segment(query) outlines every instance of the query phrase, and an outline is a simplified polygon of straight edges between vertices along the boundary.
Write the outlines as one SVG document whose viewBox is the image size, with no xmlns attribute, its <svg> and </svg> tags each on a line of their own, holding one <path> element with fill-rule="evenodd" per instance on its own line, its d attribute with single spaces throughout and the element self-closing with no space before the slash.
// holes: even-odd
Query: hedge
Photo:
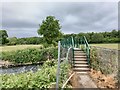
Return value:
<svg viewBox="0 0 120 90">
<path fill-rule="evenodd" d="M 52 58 L 56 59 L 57 57 L 57 52 L 58 54 L 57 49 L 56 47 L 51 47 L 51 48 L 35 49 L 36 48 L 32 49 L 34 48 L 28 49 L 20 50 L 9 52 L 4 52 L 0 53 L 2 54 L 2 57 L 0 57 L 1 60 L 9 61 L 15 63 L 26 63 L 30 62 L 31 63 L 35 63 L 47 60 L 48 59 L 54 59 Z"/>
</svg>

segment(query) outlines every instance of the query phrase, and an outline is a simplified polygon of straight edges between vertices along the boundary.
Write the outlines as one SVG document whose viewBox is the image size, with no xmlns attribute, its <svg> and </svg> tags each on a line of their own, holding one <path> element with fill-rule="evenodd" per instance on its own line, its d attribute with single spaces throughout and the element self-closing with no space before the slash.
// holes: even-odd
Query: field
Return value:
<svg viewBox="0 0 120 90">
<path fill-rule="evenodd" d="M 96 46 L 106 48 L 114 49 L 118 49 L 118 44 L 114 44 L 116 43 L 112 44 L 90 44 L 90 46 Z"/>
<path fill-rule="evenodd" d="M 43 46 L 41 45 L 15 45 L 13 46 L 0 46 L 0 52 L 10 51 L 14 51 L 28 48 L 38 48 Z"/>
<path fill-rule="evenodd" d="M 43 46 L 41 45 L 15 45 L 13 46 L 0 46 L 0 52 L 11 51 L 19 50 L 29 48 L 38 48 Z M 114 49 L 118 49 L 118 44 L 90 44 L 90 46 L 96 46 L 101 47 Z"/>
</svg>

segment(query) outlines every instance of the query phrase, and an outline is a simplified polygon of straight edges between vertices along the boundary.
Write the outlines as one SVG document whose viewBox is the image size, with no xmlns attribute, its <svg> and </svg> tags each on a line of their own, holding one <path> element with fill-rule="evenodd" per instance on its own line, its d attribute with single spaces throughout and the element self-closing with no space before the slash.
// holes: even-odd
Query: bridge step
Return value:
<svg viewBox="0 0 120 90">
<path fill-rule="evenodd" d="M 79 48 L 74 48 L 74 50 L 79 51 L 83 51 Z"/>
<path fill-rule="evenodd" d="M 90 72 L 89 71 L 85 72 L 75 72 L 82 75 L 83 74 L 88 74 Z"/>
<path fill-rule="evenodd" d="M 88 74 L 88 73 L 90 70 L 87 60 L 87 57 L 85 52 L 81 50 L 76 48 L 75 50 L 74 48 L 74 63 L 73 70 L 78 73 L 81 74 Z"/>
<path fill-rule="evenodd" d="M 74 58 L 74 61 L 87 61 L 87 59 L 85 58 Z"/>
<path fill-rule="evenodd" d="M 80 55 L 82 56 L 74 56 L 74 58 L 86 58 L 86 56 L 84 55 Z"/>
<path fill-rule="evenodd" d="M 86 55 L 86 53 L 82 51 L 75 51 L 74 49 L 74 55 Z"/>
<path fill-rule="evenodd" d="M 83 67 L 89 67 L 89 65 L 85 64 L 75 64 L 74 67 L 79 67 L 77 68 L 81 67 L 85 68 Z"/>
<path fill-rule="evenodd" d="M 85 56 L 87 54 L 85 53 L 74 52 L 74 55 L 77 56 Z"/>
<path fill-rule="evenodd" d="M 85 61 L 74 61 L 75 64 L 87 64 L 89 62 Z"/>
<path fill-rule="evenodd" d="M 86 52 L 81 51 L 78 51 L 74 50 L 75 53 L 80 53 L 84 54 Z"/>
<path fill-rule="evenodd" d="M 73 68 L 74 71 L 90 71 L 90 69 L 88 68 Z"/>
</svg>

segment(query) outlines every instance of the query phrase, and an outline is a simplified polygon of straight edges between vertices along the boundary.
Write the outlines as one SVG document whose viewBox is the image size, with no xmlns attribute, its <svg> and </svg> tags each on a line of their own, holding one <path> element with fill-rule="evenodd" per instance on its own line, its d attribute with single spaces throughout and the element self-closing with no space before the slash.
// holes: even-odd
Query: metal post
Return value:
<svg viewBox="0 0 120 90">
<path fill-rule="evenodd" d="M 56 81 L 56 90 L 58 90 L 59 86 L 59 78 L 60 66 L 60 40 L 58 43 L 58 64 L 57 68 Z"/>
<path fill-rule="evenodd" d="M 74 40 L 72 36 L 72 46 L 74 49 Z"/>
</svg>

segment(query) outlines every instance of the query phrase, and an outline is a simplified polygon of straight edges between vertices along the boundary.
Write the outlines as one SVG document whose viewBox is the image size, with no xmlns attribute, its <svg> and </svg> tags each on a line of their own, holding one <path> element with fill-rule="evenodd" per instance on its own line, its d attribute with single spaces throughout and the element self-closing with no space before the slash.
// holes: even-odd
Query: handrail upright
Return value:
<svg viewBox="0 0 120 90">
<path fill-rule="evenodd" d="M 87 58 L 89 65 L 90 63 L 90 47 L 85 36 L 83 37 L 86 45 L 86 49 L 85 47 L 86 50 Z"/>
</svg>

